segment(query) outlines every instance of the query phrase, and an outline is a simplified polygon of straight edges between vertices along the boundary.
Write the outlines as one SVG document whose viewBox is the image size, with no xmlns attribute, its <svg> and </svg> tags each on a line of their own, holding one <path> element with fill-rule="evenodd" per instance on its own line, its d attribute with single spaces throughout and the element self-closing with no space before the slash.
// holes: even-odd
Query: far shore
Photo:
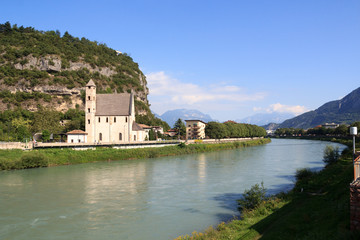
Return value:
<svg viewBox="0 0 360 240">
<path fill-rule="evenodd" d="M 216 140 L 205 144 L 206 141 L 197 140 L 190 144 L 186 144 L 183 142 L 177 145 L 169 146 L 145 148 L 140 148 L 118 149 L 110 147 L 104 148 L 106 147 L 97 146 L 87 150 L 81 151 L 76 151 L 71 148 L 43 149 L 35 149 L 31 151 L 25 151 L 16 149 L 12 150 L 0 150 L 0 170 L 10 170 L 32 168 L 56 166 L 96 162 L 151 158 L 167 156 L 172 156 L 186 154 L 190 154 L 239 148 L 265 144 L 271 142 L 271 140 L 267 138 L 258 138 L 248 139 L 226 139 Z"/>
</svg>

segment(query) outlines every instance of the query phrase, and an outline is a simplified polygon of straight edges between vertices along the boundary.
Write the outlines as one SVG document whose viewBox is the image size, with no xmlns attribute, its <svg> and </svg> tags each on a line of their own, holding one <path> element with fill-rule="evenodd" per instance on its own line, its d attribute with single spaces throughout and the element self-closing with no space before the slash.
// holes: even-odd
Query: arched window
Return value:
<svg viewBox="0 0 360 240">
<path fill-rule="evenodd" d="M 116 123 L 116 117 L 114 117 L 114 123 Z"/>
<path fill-rule="evenodd" d="M 99 116 L 98 121 L 100 124 L 100 118 Z"/>
<path fill-rule="evenodd" d="M 88 108 L 88 113 L 90 113 L 90 108 Z"/>
<path fill-rule="evenodd" d="M 108 117 L 106 117 L 106 121 L 108 124 Z"/>
<path fill-rule="evenodd" d="M 90 96 L 88 96 L 88 100 L 90 100 Z"/>
<path fill-rule="evenodd" d="M 99 133 L 99 140 L 102 141 L 102 133 Z"/>
<path fill-rule="evenodd" d="M 127 120 L 127 116 L 125 119 L 125 122 L 127 122 L 128 118 Z"/>
<path fill-rule="evenodd" d="M 122 133 L 119 133 L 119 140 L 122 141 Z"/>
<path fill-rule="evenodd" d="M 88 124 L 90 124 L 90 119 L 88 119 Z"/>
</svg>

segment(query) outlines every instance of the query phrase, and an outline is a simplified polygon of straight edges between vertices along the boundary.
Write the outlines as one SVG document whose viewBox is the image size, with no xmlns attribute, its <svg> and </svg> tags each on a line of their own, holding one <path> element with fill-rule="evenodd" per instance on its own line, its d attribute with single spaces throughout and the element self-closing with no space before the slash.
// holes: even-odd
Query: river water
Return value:
<svg viewBox="0 0 360 240">
<path fill-rule="evenodd" d="M 339 146 L 341 151 L 344 147 L 333 143 L 305 140 L 285 140 L 273 139 L 271 143 L 264 145 L 239 149 L 190 155 L 123 161 L 107 162 L 36 169 L 0 172 L 0 239 L 110 239 L 149 240 L 170 239 L 195 231 L 204 231 L 209 225 L 214 225 L 238 215 L 236 203 L 245 189 L 249 189 L 254 184 L 263 182 L 269 193 L 274 193 L 291 189 L 296 169 L 306 167 L 316 170 L 323 168 L 322 156 L 324 148 L 328 145 Z"/>
</svg>

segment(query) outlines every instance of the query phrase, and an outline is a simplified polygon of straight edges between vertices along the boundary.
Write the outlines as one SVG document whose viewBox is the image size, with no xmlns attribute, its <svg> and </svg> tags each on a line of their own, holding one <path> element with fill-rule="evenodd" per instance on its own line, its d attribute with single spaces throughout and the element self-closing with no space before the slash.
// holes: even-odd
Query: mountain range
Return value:
<svg viewBox="0 0 360 240">
<path fill-rule="evenodd" d="M 270 123 L 281 123 L 286 120 L 295 116 L 294 114 L 288 113 L 282 113 L 275 112 L 271 113 L 260 113 L 241 119 L 237 119 L 236 122 L 243 123 L 254 124 L 260 126 L 266 125 Z"/>
<path fill-rule="evenodd" d="M 331 101 L 323 105 L 317 109 L 312 111 L 307 112 L 298 116 L 287 120 L 280 124 L 278 128 L 300 128 L 305 129 L 312 128 L 318 125 L 326 123 L 350 124 L 356 121 L 360 121 L 360 88 L 358 88 L 339 100 Z"/>
<path fill-rule="evenodd" d="M 169 124 L 172 128 L 173 127 L 175 123 L 179 118 L 183 120 L 183 121 L 192 119 L 193 120 L 201 120 L 205 122 L 215 121 L 212 119 L 210 115 L 206 114 L 194 109 L 176 109 L 174 110 L 170 110 L 160 115 L 154 114 L 158 117 Z"/>
</svg>

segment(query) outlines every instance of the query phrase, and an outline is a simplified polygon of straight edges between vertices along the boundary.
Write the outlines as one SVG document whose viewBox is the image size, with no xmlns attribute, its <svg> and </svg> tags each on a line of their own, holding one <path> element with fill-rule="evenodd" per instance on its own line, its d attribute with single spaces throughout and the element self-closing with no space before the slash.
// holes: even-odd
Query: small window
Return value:
<svg viewBox="0 0 360 240">
<path fill-rule="evenodd" d="M 90 100 L 90 96 L 88 96 L 88 100 Z"/>
<path fill-rule="evenodd" d="M 122 141 L 122 133 L 119 133 L 119 140 Z"/>
<path fill-rule="evenodd" d="M 79 144 L 81 141 L 79 138 L 78 140 Z"/>
<path fill-rule="evenodd" d="M 106 123 L 108 123 L 108 117 L 106 117 Z"/>
<path fill-rule="evenodd" d="M 98 121 L 100 124 L 100 118 L 99 116 Z"/>
<path fill-rule="evenodd" d="M 88 119 L 88 124 L 90 124 L 90 119 Z"/>
<path fill-rule="evenodd" d="M 114 117 L 114 124 L 116 121 L 116 117 Z"/>
<path fill-rule="evenodd" d="M 88 89 L 91 89 L 91 86 L 88 86 Z"/>
<path fill-rule="evenodd" d="M 127 116 L 125 119 L 125 122 L 127 122 L 128 118 L 127 120 Z"/>
<path fill-rule="evenodd" d="M 134 141 L 136 141 L 136 135 L 134 135 Z"/>
<path fill-rule="evenodd" d="M 75 142 L 73 141 L 75 140 L 71 139 L 71 143 Z"/>
<path fill-rule="evenodd" d="M 99 140 L 102 141 L 102 133 L 99 133 Z"/>
<path fill-rule="evenodd" d="M 88 113 L 90 113 L 90 108 L 88 108 Z"/>
</svg>

